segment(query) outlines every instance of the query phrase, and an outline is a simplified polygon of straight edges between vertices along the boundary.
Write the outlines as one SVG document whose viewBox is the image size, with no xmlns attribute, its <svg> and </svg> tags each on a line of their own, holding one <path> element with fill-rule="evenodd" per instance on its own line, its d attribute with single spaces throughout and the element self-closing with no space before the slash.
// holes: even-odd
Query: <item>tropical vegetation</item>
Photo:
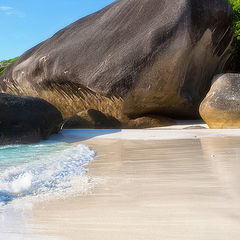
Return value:
<svg viewBox="0 0 240 240">
<path fill-rule="evenodd" d="M 20 57 L 17 57 L 12 59 L 0 61 L 0 75 L 7 69 L 9 65 L 18 59 Z"/>
<path fill-rule="evenodd" d="M 230 4 L 232 5 L 233 11 L 233 24 L 232 24 L 234 32 L 234 38 L 233 40 L 231 52 L 232 52 L 235 63 L 236 66 L 234 67 L 238 70 L 239 70 L 240 62 L 240 0 L 229 0 Z"/>
</svg>

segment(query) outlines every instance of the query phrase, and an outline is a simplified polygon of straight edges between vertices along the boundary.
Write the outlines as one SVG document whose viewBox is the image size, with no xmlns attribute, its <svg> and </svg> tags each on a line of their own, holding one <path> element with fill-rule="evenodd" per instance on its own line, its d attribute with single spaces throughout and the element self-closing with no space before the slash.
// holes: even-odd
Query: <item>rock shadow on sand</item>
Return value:
<svg viewBox="0 0 240 240">
<path fill-rule="evenodd" d="M 104 135 L 108 135 L 118 133 L 122 131 L 121 129 L 64 129 L 66 130 L 62 130 L 59 134 L 51 136 L 50 140 L 67 143 L 75 143 L 79 142 L 93 138 Z"/>
</svg>

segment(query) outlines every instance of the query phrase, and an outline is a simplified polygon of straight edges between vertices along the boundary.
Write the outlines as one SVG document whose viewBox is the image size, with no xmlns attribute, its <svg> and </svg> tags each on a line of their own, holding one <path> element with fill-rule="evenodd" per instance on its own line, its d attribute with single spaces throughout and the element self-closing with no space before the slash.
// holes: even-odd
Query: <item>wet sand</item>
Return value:
<svg viewBox="0 0 240 240">
<path fill-rule="evenodd" d="M 117 139 L 91 139 L 81 142 L 96 150 L 97 154 L 95 159 L 88 167 L 88 175 L 102 180 L 88 194 L 51 202 L 47 202 L 36 205 L 28 216 L 28 224 L 33 227 L 32 234 L 55 237 L 59 239 L 74 240 L 82 239 L 87 240 L 157 240 L 161 239 L 168 240 L 227 240 L 240 239 L 240 137 L 211 137 L 195 138 L 193 133 L 192 139 L 148 140 L 149 141 Z"/>
</svg>

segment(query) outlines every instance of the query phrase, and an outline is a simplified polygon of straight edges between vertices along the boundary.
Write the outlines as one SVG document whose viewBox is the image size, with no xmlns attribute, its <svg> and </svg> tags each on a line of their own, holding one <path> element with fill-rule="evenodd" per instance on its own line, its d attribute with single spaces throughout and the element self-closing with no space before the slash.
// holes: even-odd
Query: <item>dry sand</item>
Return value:
<svg viewBox="0 0 240 240">
<path fill-rule="evenodd" d="M 29 225 L 33 226 L 33 234 L 41 234 L 45 236 L 55 236 L 59 239 L 74 240 L 190 240 L 236 240 L 240 238 L 240 130 L 234 130 L 174 130 L 152 130 L 117 132 L 102 135 L 96 132 L 82 131 L 81 138 L 90 138 L 81 142 L 96 150 L 97 156 L 88 167 L 88 175 L 94 178 L 99 178 L 103 180 L 88 194 L 56 201 L 42 203 L 35 206 L 28 218 Z M 66 132 L 65 139 L 73 139 L 73 133 Z M 148 141 L 136 140 L 137 139 L 148 139 Z M 91 139 L 92 135 L 98 136 Z M 228 137 L 232 135 L 238 137 Z"/>
</svg>

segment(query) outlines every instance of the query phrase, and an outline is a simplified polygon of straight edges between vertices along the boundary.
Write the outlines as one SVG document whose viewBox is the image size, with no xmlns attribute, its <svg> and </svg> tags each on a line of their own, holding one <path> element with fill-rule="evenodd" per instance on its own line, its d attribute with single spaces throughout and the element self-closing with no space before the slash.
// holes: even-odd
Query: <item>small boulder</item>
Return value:
<svg viewBox="0 0 240 240">
<path fill-rule="evenodd" d="M 78 113 L 67 119 L 66 120 L 63 127 L 66 129 L 83 128 L 98 129 L 107 128 L 111 128 L 116 129 L 121 128 L 121 124 L 116 118 L 108 116 L 97 110 L 91 109 L 83 111 L 82 111 Z"/>
<path fill-rule="evenodd" d="M 173 120 L 169 118 L 161 116 L 153 115 L 147 115 L 149 116 L 144 116 L 139 118 L 133 119 L 127 119 L 123 120 L 123 128 L 136 129 L 150 128 L 161 127 L 170 126 L 175 124 L 177 123 Z"/>
<path fill-rule="evenodd" d="M 11 144 L 31 143 L 46 139 L 52 134 L 57 133 L 60 129 L 62 121 L 63 121 L 61 113 L 53 106 L 49 103 L 39 98 L 28 97 L 24 96 L 17 96 L 9 94 L 4 93 L 0 93 L 0 145 Z"/>
<path fill-rule="evenodd" d="M 214 79 L 213 84 L 209 92 L 203 101 L 200 106 L 200 114 L 203 119 L 208 125 L 211 128 L 240 128 L 240 74 L 236 74 L 228 73 L 229 74 L 217 75 Z"/>
</svg>

